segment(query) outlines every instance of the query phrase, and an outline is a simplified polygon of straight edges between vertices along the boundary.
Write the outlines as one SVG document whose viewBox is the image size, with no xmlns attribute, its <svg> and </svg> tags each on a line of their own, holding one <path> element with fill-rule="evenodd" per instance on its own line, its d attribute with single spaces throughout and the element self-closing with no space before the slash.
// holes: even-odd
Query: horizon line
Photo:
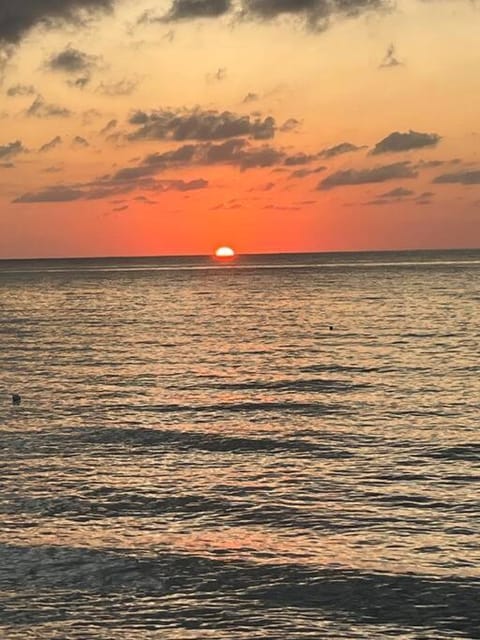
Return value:
<svg viewBox="0 0 480 640">
<path fill-rule="evenodd" d="M 479 251 L 480 247 L 476 246 L 475 247 L 425 248 L 379 249 L 362 249 L 356 250 L 352 249 L 324 251 L 277 251 L 255 252 L 236 252 L 235 257 L 247 256 L 252 257 L 271 256 L 322 255 L 347 254 L 382 253 L 444 252 L 451 251 Z M 115 255 L 90 255 L 37 257 L 39 256 L 27 257 L 0 257 L 0 262 L 17 261 L 78 260 L 117 260 L 187 258 L 214 258 L 216 254 L 212 253 L 186 254 L 182 253 L 174 254 Z"/>
</svg>

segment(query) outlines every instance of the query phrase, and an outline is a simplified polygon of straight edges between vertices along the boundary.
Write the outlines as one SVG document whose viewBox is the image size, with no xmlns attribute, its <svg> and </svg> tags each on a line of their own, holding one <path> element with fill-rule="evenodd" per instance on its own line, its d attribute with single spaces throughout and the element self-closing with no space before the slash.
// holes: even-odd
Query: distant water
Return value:
<svg viewBox="0 0 480 640">
<path fill-rule="evenodd" d="M 176 640 L 412 639 L 480 638 L 480 251 L 247 256 L 224 266 L 204 258 L 0 262 L 0 639 L 5 640 Z M 22 393 L 22 405 L 11 406 L 10 392 Z"/>
</svg>

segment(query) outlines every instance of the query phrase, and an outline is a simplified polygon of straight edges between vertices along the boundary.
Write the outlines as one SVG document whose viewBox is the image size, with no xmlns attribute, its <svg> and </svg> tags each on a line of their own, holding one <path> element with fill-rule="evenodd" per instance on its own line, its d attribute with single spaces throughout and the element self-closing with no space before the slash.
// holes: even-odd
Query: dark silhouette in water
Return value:
<svg viewBox="0 0 480 640">
<path fill-rule="evenodd" d="M 13 395 L 12 393 L 12 404 L 15 405 L 20 405 L 21 403 L 21 396 L 18 394 L 14 393 Z"/>
<path fill-rule="evenodd" d="M 331 331 L 333 331 L 333 327 L 331 324 L 329 327 L 330 332 Z"/>
</svg>

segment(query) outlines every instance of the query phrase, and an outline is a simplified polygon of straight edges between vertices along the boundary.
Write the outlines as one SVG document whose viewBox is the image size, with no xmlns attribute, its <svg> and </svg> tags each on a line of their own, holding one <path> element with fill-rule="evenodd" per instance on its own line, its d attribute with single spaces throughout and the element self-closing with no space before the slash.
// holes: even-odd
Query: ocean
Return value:
<svg viewBox="0 0 480 640">
<path fill-rule="evenodd" d="M 480 638 L 480 251 L 464 251 L 244 256 L 223 264 L 206 257 L 12 261 L 0 261 L 0 639 L 5 640 L 197 640 L 412 639 Z M 11 393 L 21 394 L 21 405 L 12 406 Z"/>
</svg>

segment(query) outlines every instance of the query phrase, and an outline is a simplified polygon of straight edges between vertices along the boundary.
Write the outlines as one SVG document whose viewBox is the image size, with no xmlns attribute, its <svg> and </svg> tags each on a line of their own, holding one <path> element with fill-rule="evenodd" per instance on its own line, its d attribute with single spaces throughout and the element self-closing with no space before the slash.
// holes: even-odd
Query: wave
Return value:
<svg viewBox="0 0 480 640">
<path fill-rule="evenodd" d="M 351 569 L 347 567 L 308 567 L 297 564 L 256 564 L 240 561 L 234 562 L 190 554 L 159 552 L 137 557 L 121 551 L 100 551 L 63 546 L 27 547 L 0 545 L 2 604 L 0 611 L 0 624 L 21 630 L 25 624 L 38 625 L 49 623 L 83 631 L 94 621 L 96 630 L 107 629 L 112 633 L 127 626 L 135 629 L 137 634 L 147 629 L 199 629 L 207 627 L 221 630 L 221 637 L 232 637 L 242 628 L 248 637 L 277 638 L 281 636 L 298 638 L 317 637 L 319 620 L 334 619 L 346 625 L 354 625 L 356 638 L 362 630 L 358 625 L 366 625 L 363 637 L 369 636 L 376 629 L 384 638 L 384 625 L 393 625 L 399 636 L 411 631 L 417 637 L 435 637 L 478 638 L 480 612 L 478 605 L 479 580 L 472 578 L 435 578 L 423 575 L 381 573 Z"/>
<path fill-rule="evenodd" d="M 283 392 L 320 392 L 327 393 L 346 392 L 370 386 L 364 383 L 352 383 L 347 381 L 341 380 L 297 379 L 298 380 L 278 380 L 274 381 L 260 380 L 256 380 L 236 382 L 221 382 L 200 384 L 196 383 L 192 388 L 197 388 L 223 390 L 250 390 L 254 391 L 261 390 L 267 390 Z"/>
</svg>

